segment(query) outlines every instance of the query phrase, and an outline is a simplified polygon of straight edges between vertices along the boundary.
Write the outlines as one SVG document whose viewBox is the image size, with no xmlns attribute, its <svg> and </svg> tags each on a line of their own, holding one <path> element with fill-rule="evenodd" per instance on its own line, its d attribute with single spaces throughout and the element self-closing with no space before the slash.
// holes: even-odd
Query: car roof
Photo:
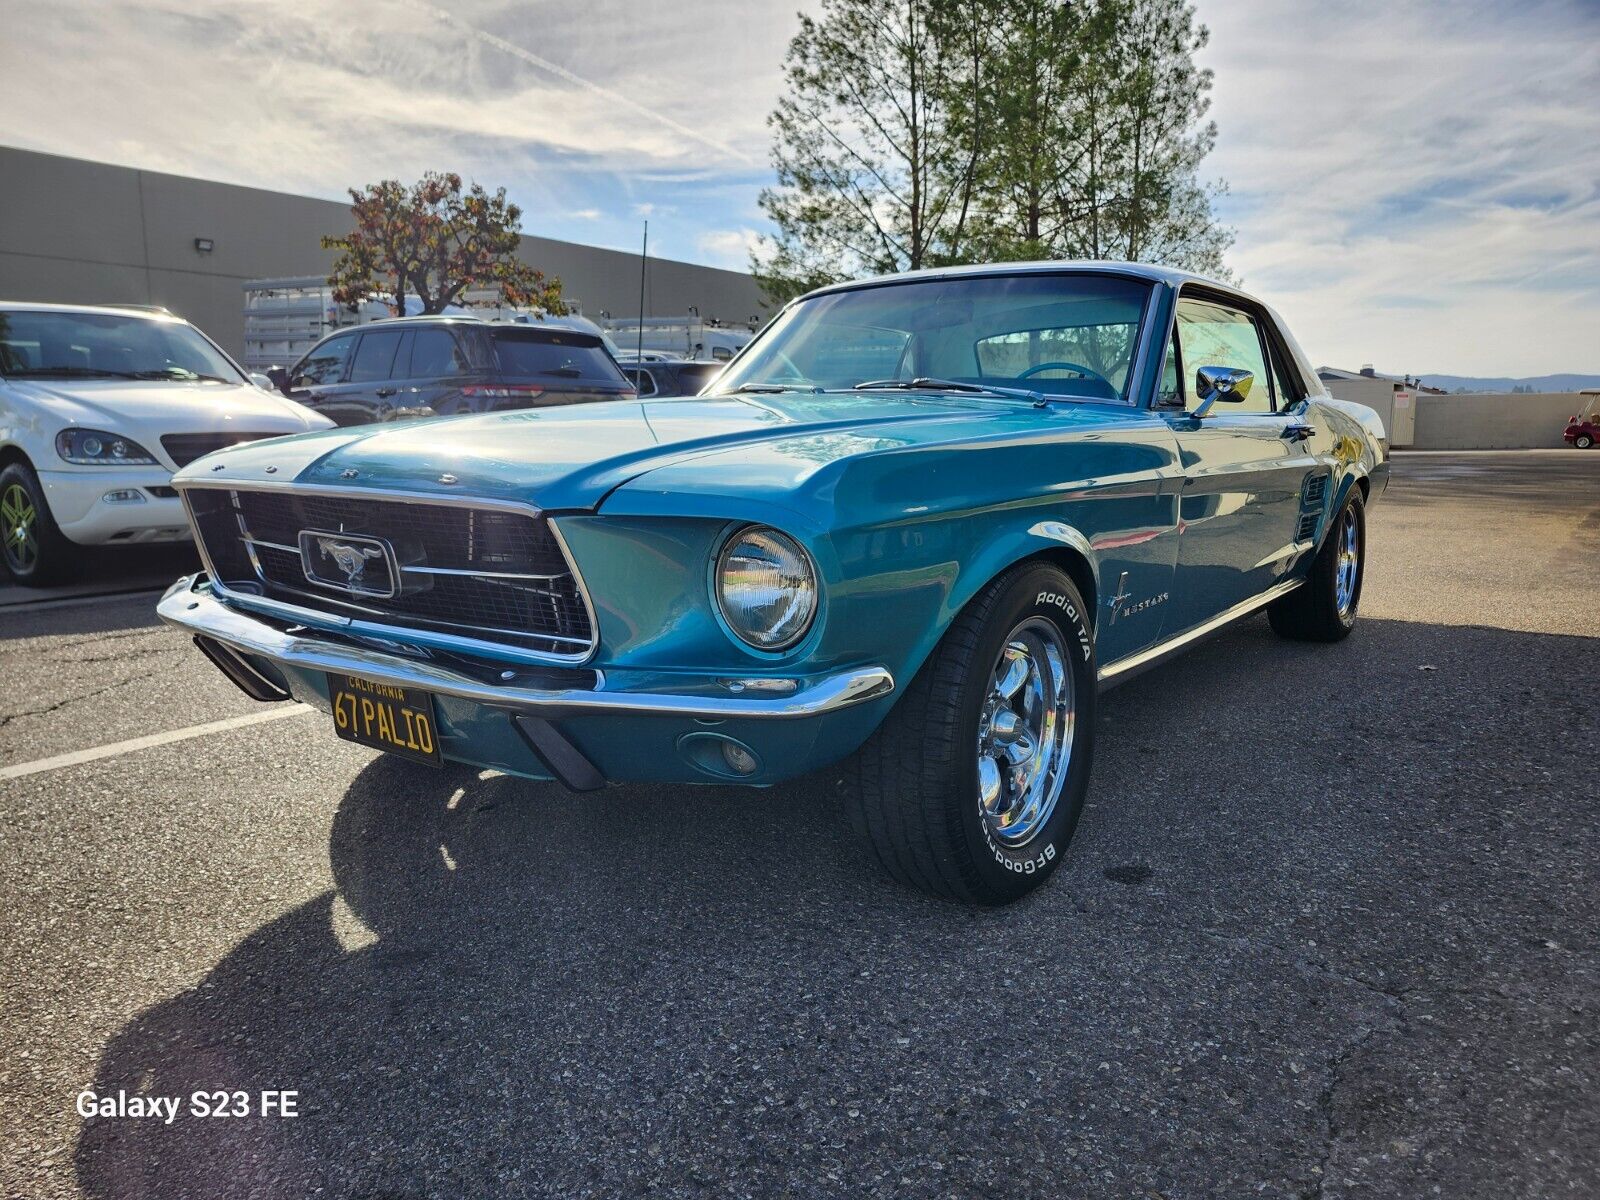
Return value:
<svg viewBox="0 0 1600 1200">
<path fill-rule="evenodd" d="M 364 323 L 360 326 L 346 327 L 364 329 L 376 326 L 393 325 L 401 325 L 411 327 L 422 324 L 449 324 L 481 327 L 488 324 L 480 318 L 455 314 L 420 314 L 414 315 L 385 317 Z"/>
<path fill-rule="evenodd" d="M 340 329 L 335 332 L 344 332 L 349 329 L 365 330 L 377 327 L 400 326 L 411 328 L 421 325 L 446 325 L 482 329 L 492 334 L 530 330 L 535 331 L 547 331 L 596 337 L 593 331 L 574 324 L 565 323 L 559 318 L 548 318 L 538 321 L 486 320 L 472 315 L 450 314 L 418 314 L 414 315 L 387 317 Z"/>
<path fill-rule="evenodd" d="M 184 318 L 156 306 L 133 304 L 90 305 L 0 300 L 0 312 L 50 312 L 131 317 L 167 322 L 188 323 Z"/>
<path fill-rule="evenodd" d="M 1020 274 L 1063 272 L 1111 275 L 1141 279 L 1176 287 L 1185 283 L 1197 283 L 1221 292 L 1247 299 L 1253 299 L 1234 286 L 1219 280 L 1179 269 L 1145 263 L 1099 260 L 1047 260 L 938 267 L 843 282 L 815 289 L 802 298 L 858 289 L 922 280 L 994 277 Z"/>
</svg>

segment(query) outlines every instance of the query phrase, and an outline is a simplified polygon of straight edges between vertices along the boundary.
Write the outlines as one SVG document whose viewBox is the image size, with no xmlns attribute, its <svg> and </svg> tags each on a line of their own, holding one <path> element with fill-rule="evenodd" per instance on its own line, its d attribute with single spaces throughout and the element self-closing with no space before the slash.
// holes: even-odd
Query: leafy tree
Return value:
<svg viewBox="0 0 1600 1200">
<path fill-rule="evenodd" d="M 982 29 L 983 57 L 990 68 L 980 87 L 963 91 L 964 124 L 987 134 L 979 147 L 978 198 L 969 250 L 973 257 L 986 260 L 1029 260 L 1080 256 L 1076 226 L 1083 216 L 1079 189 L 1080 164 L 1089 142 L 1083 93 L 1103 36 L 1105 6 L 1047 0 L 990 0 Z"/>
<path fill-rule="evenodd" d="M 356 227 L 348 236 L 322 238 L 323 248 L 341 250 L 328 280 L 337 301 L 352 305 L 381 294 L 390 295 L 396 315 L 404 315 L 405 296 L 416 294 L 426 314 L 440 313 L 453 304 L 467 304 L 466 291 L 494 288 L 506 305 L 535 308 L 557 315 L 565 312 L 560 283 L 514 257 L 520 243 L 520 208 L 508 202 L 503 187 L 492 194 L 476 183 L 464 192 L 459 174 L 430 172 L 409 187 L 393 179 L 350 192 Z"/>
<path fill-rule="evenodd" d="M 1200 183 L 1199 167 L 1217 137 L 1207 117 L 1212 77 L 1192 60 L 1209 37 L 1187 0 L 825 0 L 819 18 L 803 20 L 787 58 L 789 90 L 770 120 L 779 185 L 761 196 L 778 233 L 752 255 L 752 265 L 775 299 L 833 279 L 951 262 L 1075 258 L 1120 258 L 1160 262 L 1220 274 L 1232 233 L 1216 224 L 1211 205 L 1220 188 Z"/>
<path fill-rule="evenodd" d="M 770 298 L 783 299 L 814 286 L 847 276 L 914 269 L 959 259 L 975 180 L 976 150 L 970 132 L 953 119 L 951 80 L 964 77 L 972 52 L 970 28 L 959 16 L 977 6 L 944 0 L 824 0 L 819 17 L 804 16 L 784 59 L 788 91 L 771 116 L 778 187 L 763 190 L 759 201 L 778 231 L 754 256 L 753 266 Z"/>
<path fill-rule="evenodd" d="M 1108 16 L 1102 64 L 1091 87 L 1096 99 L 1095 176 L 1084 189 L 1092 195 L 1089 255 L 1161 262 L 1216 274 L 1225 274 L 1222 257 L 1232 240 L 1231 231 L 1216 225 L 1210 207 L 1221 186 L 1205 187 L 1198 179 L 1200 163 L 1216 144 L 1216 124 L 1206 121 L 1213 72 L 1199 69 L 1192 58 L 1209 41 L 1209 30 L 1195 24 L 1193 6 L 1186 0 L 1102 0 Z"/>
</svg>

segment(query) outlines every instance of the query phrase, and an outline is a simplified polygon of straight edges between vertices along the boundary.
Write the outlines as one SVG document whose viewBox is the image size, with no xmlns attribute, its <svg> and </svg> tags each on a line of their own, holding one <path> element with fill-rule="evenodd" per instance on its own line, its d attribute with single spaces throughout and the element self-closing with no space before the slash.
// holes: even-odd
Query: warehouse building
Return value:
<svg viewBox="0 0 1600 1200">
<path fill-rule="evenodd" d="M 243 353 L 243 283 L 265 277 L 326 275 L 336 254 L 320 247 L 321 236 L 342 234 L 352 226 L 347 204 L 0 146 L 0 299 L 71 303 L 138 303 L 162 305 L 194 322 L 236 356 Z M 562 280 L 566 294 L 580 302 L 586 315 L 638 316 L 641 264 L 638 255 L 525 235 L 520 255 L 535 267 Z M 693 309 L 706 318 L 741 324 L 765 312 L 756 281 L 747 274 L 651 257 L 645 308 L 651 314 L 681 314 Z"/>
</svg>

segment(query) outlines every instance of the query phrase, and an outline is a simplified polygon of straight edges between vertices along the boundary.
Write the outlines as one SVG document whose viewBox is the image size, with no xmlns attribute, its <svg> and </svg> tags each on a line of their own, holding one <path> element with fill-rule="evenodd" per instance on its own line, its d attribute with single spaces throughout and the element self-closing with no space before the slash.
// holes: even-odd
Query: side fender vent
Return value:
<svg viewBox="0 0 1600 1200">
<path fill-rule="evenodd" d="M 1297 542 L 1307 542 L 1313 540 L 1325 506 L 1329 476 L 1323 472 L 1307 477 L 1303 487 L 1296 537 Z"/>
</svg>

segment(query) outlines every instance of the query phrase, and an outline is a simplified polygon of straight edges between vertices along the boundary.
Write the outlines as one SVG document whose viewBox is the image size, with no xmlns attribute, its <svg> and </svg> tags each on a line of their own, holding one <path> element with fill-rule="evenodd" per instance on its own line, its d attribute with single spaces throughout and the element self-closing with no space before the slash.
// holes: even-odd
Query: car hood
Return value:
<svg viewBox="0 0 1600 1200">
<path fill-rule="evenodd" d="M 1105 406 L 1061 405 L 1042 412 L 1026 402 L 955 395 L 845 394 L 839 395 L 786 394 L 598 403 L 334 430 L 222 451 L 179 473 L 176 481 L 283 482 L 518 500 L 552 511 L 592 509 L 616 488 L 647 473 L 701 459 L 744 461 L 792 478 L 797 464 L 817 465 L 848 454 L 912 444 L 951 441 L 1037 428 L 1041 420 L 1094 423 Z"/>
<path fill-rule="evenodd" d="M 332 422 L 301 405 L 251 385 L 109 380 L 12 380 L 6 386 L 14 401 L 42 412 L 60 428 L 87 427 L 122 433 L 142 442 L 172 433 L 265 432 L 289 434 L 324 428 Z"/>
</svg>

